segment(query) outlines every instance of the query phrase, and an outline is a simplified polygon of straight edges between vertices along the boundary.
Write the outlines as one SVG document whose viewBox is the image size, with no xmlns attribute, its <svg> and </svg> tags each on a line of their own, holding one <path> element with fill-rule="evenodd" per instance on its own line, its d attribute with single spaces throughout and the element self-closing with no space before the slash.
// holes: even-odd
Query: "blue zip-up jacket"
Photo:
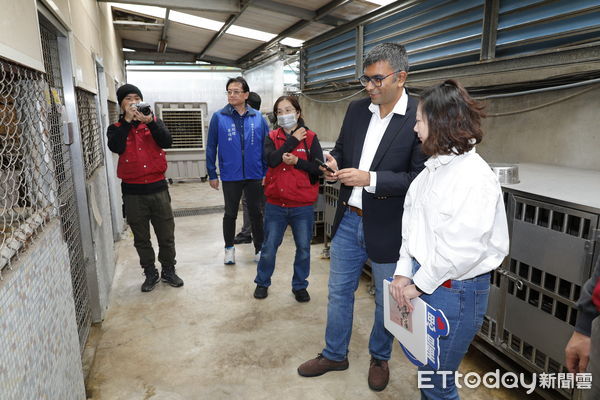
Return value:
<svg viewBox="0 0 600 400">
<path fill-rule="evenodd" d="M 261 113 L 246 105 L 247 112 L 244 116 L 240 116 L 232 105 L 228 104 L 222 109 L 214 113 L 209 126 L 208 139 L 206 151 L 206 165 L 210 181 L 217 179 L 216 162 L 217 154 L 219 163 L 220 177 L 221 181 L 237 181 L 251 179 L 262 179 L 267 169 L 267 165 L 263 158 L 263 151 L 264 141 L 269 132 L 268 126 Z M 239 131 L 243 122 L 243 136 Z"/>
</svg>

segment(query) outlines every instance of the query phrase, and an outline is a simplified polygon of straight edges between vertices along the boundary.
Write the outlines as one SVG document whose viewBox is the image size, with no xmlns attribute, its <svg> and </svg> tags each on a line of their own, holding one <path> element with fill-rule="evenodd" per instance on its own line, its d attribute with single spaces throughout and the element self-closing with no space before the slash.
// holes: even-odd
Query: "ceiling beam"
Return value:
<svg viewBox="0 0 600 400">
<path fill-rule="evenodd" d="M 230 15 L 229 17 L 219 31 L 218 31 L 198 54 L 198 58 L 202 59 L 206 53 L 213 47 L 233 24 L 242 14 L 246 10 L 250 4 L 256 0 L 247 0 L 242 6 L 239 13 Z"/>
<path fill-rule="evenodd" d="M 166 11 L 164 21 L 163 29 L 157 47 L 157 51 L 160 52 L 166 52 L 167 47 L 168 43 L 167 36 L 169 25 L 169 20 L 170 8 L 166 8 Z"/>
<path fill-rule="evenodd" d="M 209 62 L 213 64 L 217 64 L 227 66 L 234 67 L 238 67 L 234 60 L 229 60 L 217 57 L 205 56 L 201 61 Z"/>
<path fill-rule="evenodd" d="M 195 54 L 182 52 L 181 53 L 171 52 L 162 53 L 147 51 L 136 51 L 134 52 L 124 52 L 124 59 L 131 61 L 144 61 L 167 62 L 182 62 L 193 63 L 197 60 Z"/>
<path fill-rule="evenodd" d="M 154 51 L 157 47 L 150 43 L 136 41 L 128 39 L 122 39 L 122 46 L 126 48 L 140 50 L 149 50 Z"/>
<path fill-rule="evenodd" d="M 239 13 L 241 9 L 240 0 L 204 0 L 200 1 L 196 0 L 96 0 L 99 2 L 111 2 L 124 3 L 136 5 L 144 5 L 168 8 L 186 9 L 191 10 L 217 12 L 221 12 L 230 14 L 235 13 Z"/>
<path fill-rule="evenodd" d="M 277 2 L 270 0 L 254 0 L 251 6 L 258 8 L 299 18 L 303 20 L 312 21 L 316 16 L 318 11 L 314 11 L 303 8 Z M 329 16 L 325 16 L 319 21 L 332 26 L 338 26 L 349 21 L 342 19 Z"/>
<path fill-rule="evenodd" d="M 156 52 L 156 46 L 152 44 L 127 39 L 123 39 L 122 42 L 123 47 L 135 50 L 135 52 L 124 52 L 125 59 L 129 60 L 152 61 L 163 61 L 161 62 L 171 61 L 188 62 L 203 61 L 226 66 L 232 66 L 237 67 L 235 62 L 236 61 L 217 57 L 205 56 L 199 59 L 195 53 L 179 51 L 169 49 L 163 53 Z"/>
<path fill-rule="evenodd" d="M 114 20 L 113 25 L 116 30 L 136 30 L 155 31 L 163 29 L 164 25 L 163 23 L 151 23 L 139 21 L 125 20 Z"/>
<path fill-rule="evenodd" d="M 246 63 L 262 53 L 266 50 L 275 45 L 285 38 L 289 36 L 310 24 L 312 22 L 320 22 L 320 20 L 338 8 L 351 2 L 353 0 L 333 0 L 317 10 L 314 17 L 310 20 L 302 20 L 289 27 L 279 34 L 274 38 L 251 51 L 237 60 L 237 64 L 240 65 Z"/>
<path fill-rule="evenodd" d="M 168 62 L 177 62 L 194 63 L 198 60 L 195 53 L 183 52 L 171 52 L 159 53 L 151 51 L 137 51 L 133 52 L 124 52 L 124 58 L 129 61 L 139 61 Z M 204 57 L 201 61 L 210 62 L 208 63 L 228 66 L 236 66 L 234 61 L 216 57 Z"/>
</svg>

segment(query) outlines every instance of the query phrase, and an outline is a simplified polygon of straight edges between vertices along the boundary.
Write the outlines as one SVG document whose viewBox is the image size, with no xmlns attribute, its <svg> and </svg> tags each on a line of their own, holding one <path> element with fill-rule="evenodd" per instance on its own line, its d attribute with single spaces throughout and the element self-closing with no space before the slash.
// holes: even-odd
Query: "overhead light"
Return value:
<svg viewBox="0 0 600 400">
<path fill-rule="evenodd" d="M 384 6 L 392 3 L 397 0 L 366 0 L 367 2 L 376 4 L 380 6 Z"/>
<path fill-rule="evenodd" d="M 122 50 L 124 52 L 135 52 L 136 50 L 128 48 L 123 47 Z"/>
<path fill-rule="evenodd" d="M 280 41 L 280 43 L 287 46 L 296 47 L 301 47 L 304 42 L 304 40 L 295 39 L 293 38 L 287 37 Z"/>
<path fill-rule="evenodd" d="M 173 21 L 189 25 L 196 27 L 215 31 L 219 31 L 225 23 L 177 11 L 171 11 L 168 18 Z M 270 40 L 277 35 L 240 26 L 232 25 L 227 29 L 226 33 L 233 35 L 252 39 L 265 42 Z"/>
<path fill-rule="evenodd" d="M 148 6 L 136 5 L 117 3 L 112 3 L 111 1 L 110 6 L 131 11 L 138 13 L 147 15 L 152 16 L 158 18 L 165 18 L 166 13 L 166 9 L 161 7 Z"/>
<path fill-rule="evenodd" d="M 223 27 L 224 22 L 217 21 L 185 13 L 177 11 L 171 10 L 169 14 L 169 20 L 180 23 L 196 27 L 214 31 L 218 31 Z M 226 33 L 233 35 L 265 42 L 269 41 L 278 35 L 258 30 L 232 25 L 227 29 Z M 110 3 L 111 6 L 159 18 L 165 18 L 166 13 L 166 9 L 161 7 L 132 5 L 128 4 L 114 3 Z M 285 45 L 296 47 L 300 47 L 304 41 L 291 38 L 286 38 L 281 42 Z"/>
<path fill-rule="evenodd" d="M 220 30 L 224 23 L 222 22 L 200 17 L 193 15 L 176 11 L 171 11 L 169 15 L 169 20 L 196 27 L 216 31 Z"/>
</svg>

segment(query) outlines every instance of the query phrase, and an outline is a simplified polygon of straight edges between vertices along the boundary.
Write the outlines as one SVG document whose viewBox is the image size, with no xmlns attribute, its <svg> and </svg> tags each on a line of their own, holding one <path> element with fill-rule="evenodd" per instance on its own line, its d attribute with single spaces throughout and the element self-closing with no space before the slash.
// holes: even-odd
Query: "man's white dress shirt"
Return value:
<svg viewBox="0 0 600 400">
<path fill-rule="evenodd" d="M 371 103 L 368 108 L 372 113 L 372 115 L 366 135 L 362 150 L 358 170 L 369 171 L 370 174 L 370 182 L 369 186 L 358 186 L 353 188 L 351 195 L 348 201 L 349 205 L 362 209 L 362 192 L 363 188 L 371 193 L 375 193 L 376 185 L 376 172 L 369 170 L 373 161 L 375 155 L 384 134 L 394 114 L 405 115 L 408 103 L 408 96 L 405 89 L 391 112 L 385 117 L 381 119 L 379 105 Z"/>
</svg>

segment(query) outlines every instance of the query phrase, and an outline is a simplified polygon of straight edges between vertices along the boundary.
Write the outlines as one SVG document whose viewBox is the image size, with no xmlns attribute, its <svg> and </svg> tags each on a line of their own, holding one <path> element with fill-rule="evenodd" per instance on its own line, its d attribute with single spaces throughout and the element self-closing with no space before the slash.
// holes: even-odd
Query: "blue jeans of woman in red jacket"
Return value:
<svg viewBox="0 0 600 400">
<path fill-rule="evenodd" d="M 264 230 L 265 234 L 259 262 L 257 268 L 257 274 L 254 282 L 260 286 L 269 287 L 271 283 L 271 277 L 275 268 L 277 251 L 282 242 L 287 226 L 291 226 L 296 248 L 293 270 L 292 287 L 294 291 L 307 288 L 308 284 L 307 279 L 310 273 L 310 244 L 313 232 L 314 210 L 312 205 L 297 207 L 284 207 L 271 204 L 267 202 L 265 206 Z"/>
</svg>

